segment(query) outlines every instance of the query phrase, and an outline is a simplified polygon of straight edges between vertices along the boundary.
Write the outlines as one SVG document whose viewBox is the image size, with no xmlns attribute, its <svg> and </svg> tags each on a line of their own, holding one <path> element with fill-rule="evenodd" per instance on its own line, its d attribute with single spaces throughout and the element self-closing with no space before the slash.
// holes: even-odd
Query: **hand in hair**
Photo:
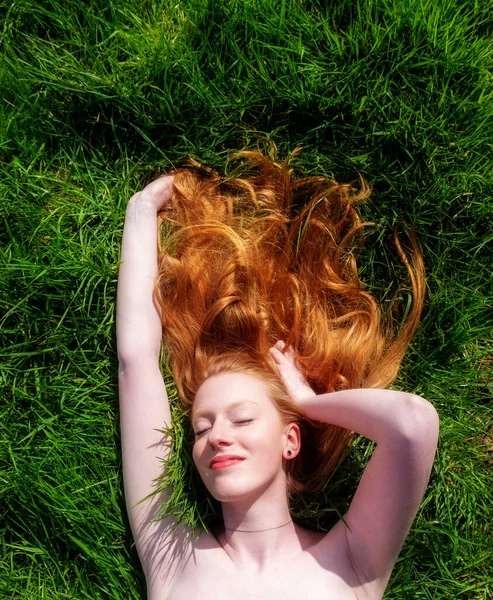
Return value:
<svg viewBox="0 0 493 600">
<path fill-rule="evenodd" d="M 299 405 L 303 399 L 317 395 L 309 385 L 303 374 L 300 370 L 294 355 L 294 351 L 290 347 L 284 354 L 280 351 L 285 348 L 285 341 L 279 340 L 269 351 L 275 359 L 279 372 L 290 397 Z"/>
<path fill-rule="evenodd" d="M 173 182 L 174 175 L 164 175 L 156 179 L 147 185 L 142 191 L 138 192 L 131 197 L 130 202 L 135 202 L 149 204 L 157 211 L 170 207 L 170 201 L 172 196 Z"/>
</svg>

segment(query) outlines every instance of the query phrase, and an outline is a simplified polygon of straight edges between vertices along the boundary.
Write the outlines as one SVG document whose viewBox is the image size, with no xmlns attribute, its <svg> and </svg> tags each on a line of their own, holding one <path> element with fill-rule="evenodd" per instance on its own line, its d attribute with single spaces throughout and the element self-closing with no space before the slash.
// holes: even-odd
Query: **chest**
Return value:
<svg viewBox="0 0 493 600">
<path fill-rule="evenodd" d="M 320 567 L 311 557 L 300 557 L 297 565 L 290 564 L 289 567 L 273 569 L 269 574 L 240 573 L 216 560 L 208 568 L 204 565 L 198 570 L 195 564 L 189 564 L 177 578 L 171 591 L 164 600 L 188 600 L 192 598 L 200 598 L 204 600 L 295 600 L 310 598 L 310 600 L 356 600 L 354 588 L 337 573 Z"/>
</svg>

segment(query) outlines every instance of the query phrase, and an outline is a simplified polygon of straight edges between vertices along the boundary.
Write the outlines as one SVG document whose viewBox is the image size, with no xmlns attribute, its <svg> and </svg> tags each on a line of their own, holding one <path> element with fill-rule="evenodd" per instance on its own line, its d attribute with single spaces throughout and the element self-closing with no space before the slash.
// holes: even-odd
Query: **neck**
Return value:
<svg viewBox="0 0 493 600">
<path fill-rule="evenodd" d="M 222 503 L 222 510 L 224 527 L 217 538 L 234 563 L 259 569 L 277 559 L 281 559 L 287 554 L 299 552 L 301 548 L 298 533 L 298 527 L 293 523 L 289 510 L 288 502 L 284 488 L 278 492 L 271 490 L 252 500 Z"/>
<path fill-rule="evenodd" d="M 243 533 L 260 533 L 265 531 L 269 531 L 274 529 L 278 529 L 286 526 L 293 522 L 291 518 L 290 519 L 287 523 L 280 525 L 260 530 L 243 530 L 241 529 L 224 527 L 225 530 L 233 531 Z"/>
</svg>

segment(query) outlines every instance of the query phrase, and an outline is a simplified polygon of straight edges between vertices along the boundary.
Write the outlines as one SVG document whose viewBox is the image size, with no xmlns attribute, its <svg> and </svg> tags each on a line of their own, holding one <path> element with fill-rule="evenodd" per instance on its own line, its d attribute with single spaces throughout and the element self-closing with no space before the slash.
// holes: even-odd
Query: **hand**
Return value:
<svg viewBox="0 0 493 600">
<path fill-rule="evenodd" d="M 172 195 L 173 186 L 172 186 L 174 175 L 164 175 L 156 179 L 146 186 L 142 191 L 138 192 L 131 197 L 130 202 L 137 203 L 142 203 L 149 204 L 158 211 L 170 207 L 170 202 Z"/>
<path fill-rule="evenodd" d="M 316 394 L 309 385 L 304 376 L 300 370 L 294 355 L 293 349 L 289 348 L 284 354 L 280 351 L 285 348 L 285 341 L 279 340 L 269 351 L 276 361 L 280 374 L 290 396 L 297 404 L 301 404 L 301 401 L 306 398 L 316 396 Z"/>
</svg>

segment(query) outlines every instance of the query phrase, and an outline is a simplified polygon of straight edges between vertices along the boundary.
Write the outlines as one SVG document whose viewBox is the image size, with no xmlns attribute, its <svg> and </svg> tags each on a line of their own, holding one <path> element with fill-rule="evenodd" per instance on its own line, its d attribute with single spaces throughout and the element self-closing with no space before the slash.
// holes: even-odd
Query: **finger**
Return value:
<svg viewBox="0 0 493 600">
<path fill-rule="evenodd" d="M 280 363 L 283 359 L 283 356 L 281 352 L 275 348 L 273 347 L 272 346 L 269 350 L 269 351 L 273 356 L 276 361 L 276 362 Z"/>
</svg>

